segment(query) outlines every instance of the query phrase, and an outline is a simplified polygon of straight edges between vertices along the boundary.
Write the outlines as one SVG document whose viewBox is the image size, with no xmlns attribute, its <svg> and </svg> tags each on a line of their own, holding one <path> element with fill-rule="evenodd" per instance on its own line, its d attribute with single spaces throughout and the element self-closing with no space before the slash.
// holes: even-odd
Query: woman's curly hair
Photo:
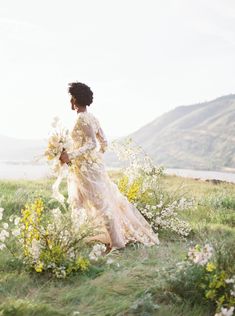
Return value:
<svg viewBox="0 0 235 316">
<path fill-rule="evenodd" d="M 71 82 L 73 83 L 69 83 L 69 87 L 68 90 L 71 95 L 72 96 L 76 99 L 77 103 L 78 104 L 82 106 L 89 106 L 93 101 L 93 93 L 90 88 L 90 87 L 85 84 L 78 82 Z"/>
</svg>

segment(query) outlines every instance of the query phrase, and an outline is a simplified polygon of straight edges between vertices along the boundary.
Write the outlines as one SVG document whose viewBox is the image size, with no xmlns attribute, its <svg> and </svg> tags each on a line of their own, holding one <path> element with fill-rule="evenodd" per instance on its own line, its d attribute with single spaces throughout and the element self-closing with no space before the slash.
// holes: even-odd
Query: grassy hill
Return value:
<svg viewBox="0 0 235 316">
<path fill-rule="evenodd" d="M 214 242 L 218 245 L 222 244 L 222 250 L 226 251 L 226 245 L 230 244 L 232 252 L 235 239 L 234 227 L 235 223 L 234 213 L 235 205 L 234 195 L 235 191 L 235 186 L 231 184 L 223 184 L 215 185 L 210 183 L 187 179 L 164 176 L 163 181 L 164 188 L 181 195 L 183 191 L 186 197 L 195 199 L 197 209 L 185 210 L 181 215 L 189 221 L 193 228 L 193 234 L 186 240 L 178 239 L 170 235 L 160 235 L 161 245 L 148 248 L 142 246 L 130 245 L 124 250 L 111 254 L 109 258 L 113 260 L 112 264 L 101 263 L 91 269 L 88 273 L 73 275 L 65 280 L 61 279 L 57 280 L 48 278 L 25 270 L 22 266 L 10 258 L 6 251 L 0 252 L 0 315 L 29 316 L 73 316 L 77 315 L 92 316 L 149 316 L 153 315 L 160 316 L 214 316 L 213 306 L 200 299 L 195 303 L 194 293 L 184 287 L 179 280 L 178 291 L 168 283 L 164 275 L 177 270 L 177 262 L 184 260 L 189 246 L 197 243 Z M 39 181 L 0 181 L 1 202 L 0 206 L 4 207 L 8 215 L 19 212 L 28 199 L 38 195 L 46 201 L 50 200 L 52 180 L 43 180 Z M 233 253 L 226 252 L 226 262 Z M 66 193 L 65 183 L 62 191 Z M 113 177 L 119 177 L 113 173 Z"/>
<path fill-rule="evenodd" d="M 223 96 L 212 101 L 188 106 L 180 106 L 154 120 L 137 131 L 130 136 L 150 154 L 158 164 L 162 164 L 167 167 L 214 170 L 226 170 L 235 171 L 235 95 Z"/>
</svg>

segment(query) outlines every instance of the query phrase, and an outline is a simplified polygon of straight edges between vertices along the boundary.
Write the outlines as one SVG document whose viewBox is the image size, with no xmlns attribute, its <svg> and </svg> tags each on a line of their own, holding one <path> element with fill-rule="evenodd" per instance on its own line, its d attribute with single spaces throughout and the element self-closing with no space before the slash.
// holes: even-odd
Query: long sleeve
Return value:
<svg viewBox="0 0 235 316">
<path fill-rule="evenodd" d="M 70 159 L 74 159 L 79 157 L 84 154 L 96 148 L 97 144 L 96 143 L 96 139 L 94 131 L 89 121 L 83 117 L 80 117 L 77 123 L 78 125 L 79 123 L 79 127 L 84 136 L 85 140 L 84 144 L 78 149 L 71 151 L 68 152 L 68 155 Z"/>
<path fill-rule="evenodd" d="M 98 132 L 97 132 L 96 136 L 100 144 L 100 150 L 103 154 L 106 151 L 108 144 L 106 137 L 101 127 L 99 126 Z"/>
</svg>

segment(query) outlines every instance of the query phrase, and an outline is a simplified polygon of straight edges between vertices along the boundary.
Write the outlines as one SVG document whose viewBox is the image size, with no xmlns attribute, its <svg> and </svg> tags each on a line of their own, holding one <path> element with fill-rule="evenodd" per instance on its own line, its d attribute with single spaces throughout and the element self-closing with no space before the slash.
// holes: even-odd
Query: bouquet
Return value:
<svg viewBox="0 0 235 316">
<path fill-rule="evenodd" d="M 52 126 L 54 130 L 49 138 L 47 147 L 45 151 L 45 155 L 48 161 L 50 161 L 54 160 L 58 162 L 62 151 L 68 149 L 70 145 L 69 136 L 69 131 L 62 127 L 59 118 L 55 117 Z"/>
<path fill-rule="evenodd" d="M 69 149 L 71 145 L 71 141 L 69 136 L 69 132 L 67 129 L 63 128 L 61 123 L 58 117 L 55 117 L 52 123 L 53 130 L 48 140 L 48 144 L 44 154 L 47 160 L 51 165 L 53 172 L 57 174 L 57 178 L 55 182 L 52 187 L 53 191 L 53 197 L 62 203 L 64 202 L 64 197 L 59 191 L 59 186 L 64 176 L 65 171 L 68 166 L 65 164 L 61 165 L 60 157 L 62 152 Z"/>
</svg>

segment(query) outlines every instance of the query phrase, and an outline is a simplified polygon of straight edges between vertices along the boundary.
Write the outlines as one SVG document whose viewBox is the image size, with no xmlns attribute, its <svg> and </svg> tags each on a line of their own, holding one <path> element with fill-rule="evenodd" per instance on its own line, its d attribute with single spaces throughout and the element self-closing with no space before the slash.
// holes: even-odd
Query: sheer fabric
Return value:
<svg viewBox="0 0 235 316">
<path fill-rule="evenodd" d="M 68 189 L 69 201 L 75 214 L 84 214 L 84 209 L 88 216 L 94 216 L 97 225 L 100 227 L 100 233 L 94 239 L 110 244 L 111 247 L 123 247 L 129 242 L 140 242 L 146 245 L 153 245 L 159 243 L 157 235 L 152 231 L 151 227 L 140 213 L 119 190 L 116 184 L 112 182 L 107 173 L 103 162 L 102 153 L 107 149 L 107 141 L 104 133 L 98 121 L 95 116 L 88 112 L 82 112 L 78 114 L 78 118 L 71 134 L 73 141 L 73 148 L 68 153 L 72 163 L 69 173 L 68 180 Z"/>
</svg>

